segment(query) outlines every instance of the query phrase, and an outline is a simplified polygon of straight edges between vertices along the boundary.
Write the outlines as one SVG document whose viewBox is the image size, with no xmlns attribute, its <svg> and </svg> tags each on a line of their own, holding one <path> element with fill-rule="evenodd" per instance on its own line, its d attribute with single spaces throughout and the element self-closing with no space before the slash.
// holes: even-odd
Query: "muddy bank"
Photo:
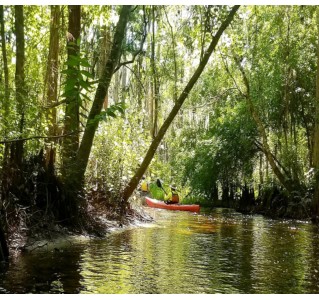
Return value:
<svg viewBox="0 0 319 300">
<path fill-rule="evenodd" d="M 58 251 L 62 248 L 78 241 L 99 238 L 103 238 L 109 234 L 114 232 L 128 229 L 133 227 L 142 226 L 153 221 L 152 217 L 148 215 L 141 204 L 142 200 L 138 197 L 134 197 L 131 203 L 130 209 L 121 217 L 118 215 L 116 207 L 101 207 L 102 205 L 95 205 L 91 202 L 89 213 L 85 215 L 89 218 L 85 220 L 86 224 L 82 226 L 64 226 L 60 224 L 53 219 L 45 218 L 39 219 L 39 216 L 33 219 L 31 223 L 27 224 L 25 219 L 20 218 L 20 222 L 15 227 L 11 226 L 8 236 L 8 243 L 10 255 L 12 257 L 41 248 L 45 248 L 49 251 Z"/>
</svg>

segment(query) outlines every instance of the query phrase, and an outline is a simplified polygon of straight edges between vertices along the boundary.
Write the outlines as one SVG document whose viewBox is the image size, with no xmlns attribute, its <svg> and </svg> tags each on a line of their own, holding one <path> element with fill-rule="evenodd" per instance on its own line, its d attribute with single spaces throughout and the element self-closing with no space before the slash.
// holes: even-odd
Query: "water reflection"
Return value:
<svg viewBox="0 0 319 300">
<path fill-rule="evenodd" d="M 52 250 L 54 251 L 39 251 L 32 253 L 23 255 L 10 264 L 9 268 L 4 274 L 0 274 L 0 286 L 4 290 L 1 292 L 22 293 L 46 293 L 50 292 L 55 293 L 77 293 L 81 291 L 80 279 L 81 277 L 79 263 L 80 265 L 80 251 L 72 251 L 72 248 L 67 248 L 63 250 L 63 252 Z"/>
<path fill-rule="evenodd" d="M 172 293 L 176 294 L 205 293 L 319 293 L 319 238 L 318 228 L 310 224 L 291 221 L 276 221 L 257 216 L 244 216 L 231 210 L 220 209 L 212 211 L 203 212 L 199 215 L 186 212 L 179 212 L 148 209 L 157 222 L 149 226 L 114 233 L 103 240 L 93 240 L 68 246 L 61 252 L 39 251 L 23 256 L 11 265 L 8 271 L 0 276 L 0 292 L 23 293 L 29 292 L 34 293 L 46 292 L 55 293 L 136 293 Z"/>
</svg>

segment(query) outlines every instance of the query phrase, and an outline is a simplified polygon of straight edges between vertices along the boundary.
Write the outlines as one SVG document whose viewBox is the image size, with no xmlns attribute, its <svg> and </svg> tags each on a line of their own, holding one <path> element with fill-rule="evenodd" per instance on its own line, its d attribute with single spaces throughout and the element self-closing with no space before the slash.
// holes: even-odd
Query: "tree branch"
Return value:
<svg viewBox="0 0 319 300">
<path fill-rule="evenodd" d="M 41 135 L 24 138 L 21 138 L 9 140 L 4 140 L 0 141 L 0 144 L 4 144 L 13 143 L 20 141 L 25 141 L 35 139 L 56 139 L 65 137 L 76 134 L 80 133 L 82 131 L 77 131 L 75 132 L 71 132 L 67 134 L 55 136 L 41 136 Z"/>
<path fill-rule="evenodd" d="M 277 158 L 272 152 L 271 155 L 275 161 L 281 168 L 285 173 L 287 176 L 288 177 L 290 178 L 290 174 L 289 173 L 286 169 L 280 162 Z M 259 141 L 255 140 L 254 143 L 258 150 L 259 150 L 265 154 L 266 156 L 266 152 L 263 146 Z"/>
<path fill-rule="evenodd" d="M 67 99 L 65 99 L 51 104 L 49 105 L 44 106 L 43 109 L 50 109 L 54 108 L 63 104 L 66 104 L 67 103 Z"/>
<path fill-rule="evenodd" d="M 226 70 L 228 74 L 231 78 L 234 83 L 234 84 L 240 93 L 241 94 L 245 97 L 246 97 L 246 96 L 239 87 L 237 83 L 237 82 L 234 77 L 230 71 L 226 61 L 225 62 L 224 55 L 223 56 L 221 52 L 220 51 L 221 58 L 222 56 L 222 61 Z"/>
<path fill-rule="evenodd" d="M 115 69 L 113 73 L 113 74 L 117 72 L 122 66 L 125 66 L 134 62 L 136 58 L 143 50 L 144 43 L 146 39 L 147 33 L 147 21 L 145 15 L 145 8 L 143 7 L 144 12 L 143 17 L 144 21 L 143 19 L 144 24 L 143 31 L 143 37 L 141 41 L 139 49 L 133 53 L 133 57 L 131 60 L 120 63 L 119 64 Z"/>
<path fill-rule="evenodd" d="M 137 75 L 135 71 L 133 69 L 126 65 L 125 67 L 128 69 L 134 74 L 142 88 L 143 88 L 145 95 L 147 92 L 142 82 L 141 81 L 140 77 L 138 76 Z"/>
</svg>

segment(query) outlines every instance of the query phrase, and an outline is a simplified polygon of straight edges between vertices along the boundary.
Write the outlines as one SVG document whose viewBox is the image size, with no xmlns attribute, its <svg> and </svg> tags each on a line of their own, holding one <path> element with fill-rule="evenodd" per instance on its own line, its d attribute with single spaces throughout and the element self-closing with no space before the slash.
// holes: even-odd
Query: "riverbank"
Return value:
<svg viewBox="0 0 319 300">
<path fill-rule="evenodd" d="M 24 211 L 18 211 L 15 220 L 10 219 L 8 224 L 8 242 L 10 257 L 15 257 L 26 252 L 31 252 L 40 248 L 44 248 L 50 251 L 58 251 L 65 246 L 73 243 L 77 241 L 86 240 L 94 238 L 102 238 L 115 231 L 125 230 L 129 228 L 137 227 L 149 222 L 153 221 L 152 217 L 147 214 L 141 204 L 141 200 L 138 196 L 134 196 L 131 202 L 130 208 L 126 211 L 124 216 L 120 216 L 118 207 L 110 204 L 106 205 L 99 201 L 89 201 L 85 215 L 80 224 L 76 225 L 64 225 L 48 215 L 39 212 L 36 214 L 28 214 Z"/>
</svg>

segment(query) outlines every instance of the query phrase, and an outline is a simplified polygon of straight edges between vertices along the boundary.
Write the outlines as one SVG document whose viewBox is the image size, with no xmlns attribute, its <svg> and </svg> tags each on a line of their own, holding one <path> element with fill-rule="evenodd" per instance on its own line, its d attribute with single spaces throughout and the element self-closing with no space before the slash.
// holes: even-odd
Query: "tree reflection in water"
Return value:
<svg viewBox="0 0 319 300">
<path fill-rule="evenodd" d="M 0 276 L 0 292 L 23 293 L 77 293 L 142 294 L 155 293 L 159 294 L 224 293 L 319 293 L 319 259 L 318 229 L 311 224 L 294 221 L 284 221 L 267 219 L 260 216 L 245 216 L 228 209 L 216 209 L 199 215 L 186 212 L 178 212 L 149 209 L 157 223 L 112 233 L 104 239 L 96 239 L 67 246 L 61 251 L 37 251 L 22 256 L 10 266 L 9 270 Z"/>
</svg>

